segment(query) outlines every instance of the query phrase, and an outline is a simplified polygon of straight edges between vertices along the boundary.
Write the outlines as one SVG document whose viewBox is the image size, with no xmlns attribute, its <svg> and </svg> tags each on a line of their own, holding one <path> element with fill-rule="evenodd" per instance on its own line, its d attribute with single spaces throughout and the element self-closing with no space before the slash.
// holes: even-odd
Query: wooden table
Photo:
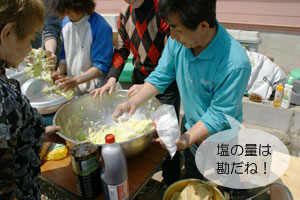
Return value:
<svg viewBox="0 0 300 200">
<path fill-rule="evenodd" d="M 160 145 L 156 143 L 152 143 L 150 147 L 140 154 L 132 158 L 127 160 L 129 182 L 130 198 L 134 199 L 143 187 L 161 165 L 164 159 L 166 154 L 166 150 L 162 149 Z M 79 193 L 77 191 L 75 180 L 71 163 L 70 157 L 59 161 L 48 161 L 41 166 L 41 178 L 45 180 L 59 189 L 64 191 L 74 196 L 74 198 L 80 199 Z M 96 200 L 104 199 L 103 193 Z"/>
</svg>

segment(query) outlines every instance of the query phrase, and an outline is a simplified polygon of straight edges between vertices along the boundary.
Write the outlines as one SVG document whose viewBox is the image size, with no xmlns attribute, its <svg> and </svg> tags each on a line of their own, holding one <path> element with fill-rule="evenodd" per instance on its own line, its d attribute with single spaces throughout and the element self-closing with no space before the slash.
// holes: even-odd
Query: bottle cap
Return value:
<svg viewBox="0 0 300 200">
<path fill-rule="evenodd" d="M 111 144 L 109 143 L 114 143 L 115 142 L 115 138 L 113 134 L 107 134 L 105 137 L 105 139 L 106 143 Z"/>
<path fill-rule="evenodd" d="M 276 87 L 276 90 L 281 91 L 283 90 L 283 86 L 280 82 Z"/>
<path fill-rule="evenodd" d="M 288 85 L 292 85 L 292 78 L 289 78 L 288 82 L 287 83 Z"/>
</svg>

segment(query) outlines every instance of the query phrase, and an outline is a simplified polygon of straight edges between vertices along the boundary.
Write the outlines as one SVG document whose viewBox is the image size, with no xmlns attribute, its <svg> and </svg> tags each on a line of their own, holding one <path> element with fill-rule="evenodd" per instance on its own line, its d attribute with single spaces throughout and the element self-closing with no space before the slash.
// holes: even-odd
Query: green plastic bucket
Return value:
<svg viewBox="0 0 300 200">
<path fill-rule="evenodd" d="M 132 80 L 132 75 L 134 67 L 132 63 L 132 57 L 129 57 L 120 76 L 119 79 L 120 82 L 130 82 L 131 84 Z"/>
<path fill-rule="evenodd" d="M 300 68 L 294 70 L 292 70 L 289 75 L 289 77 L 291 77 L 295 80 L 300 80 Z"/>
</svg>

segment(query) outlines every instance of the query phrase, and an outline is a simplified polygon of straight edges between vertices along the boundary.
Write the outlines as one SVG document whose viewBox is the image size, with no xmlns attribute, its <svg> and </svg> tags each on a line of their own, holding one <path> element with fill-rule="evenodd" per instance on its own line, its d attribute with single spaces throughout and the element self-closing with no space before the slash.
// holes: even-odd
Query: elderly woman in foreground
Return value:
<svg viewBox="0 0 300 200">
<path fill-rule="evenodd" d="M 15 80 L 8 80 L 5 71 L 6 68 L 17 67 L 31 51 L 31 46 L 30 41 L 34 38 L 36 33 L 42 29 L 44 22 L 45 8 L 41 0 L 0 0 L 0 14 L 1 18 L 0 23 L 0 199 L 41 199 L 39 189 L 39 183 L 38 176 L 40 172 L 40 161 L 39 154 L 44 140 L 59 142 L 65 142 L 55 134 L 59 127 L 45 127 L 43 119 L 36 109 L 32 108 L 27 98 L 21 94 L 19 83 Z"/>
</svg>

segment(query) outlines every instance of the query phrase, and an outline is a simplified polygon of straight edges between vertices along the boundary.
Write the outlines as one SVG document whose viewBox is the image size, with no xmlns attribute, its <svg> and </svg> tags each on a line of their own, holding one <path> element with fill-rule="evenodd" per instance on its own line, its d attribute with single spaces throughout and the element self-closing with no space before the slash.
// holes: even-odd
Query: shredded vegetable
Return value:
<svg viewBox="0 0 300 200">
<path fill-rule="evenodd" d="M 38 49 L 32 49 L 30 55 L 33 59 L 31 63 L 28 63 L 29 67 L 25 68 L 26 73 L 29 78 L 36 78 L 43 79 L 48 82 L 51 86 L 50 88 L 45 88 L 42 92 L 48 93 L 51 91 L 59 95 L 63 96 L 68 100 L 72 99 L 75 95 L 75 91 L 73 89 L 65 92 L 58 89 L 56 85 L 54 83 L 51 76 L 51 70 L 47 67 L 50 61 L 46 58 L 46 53 L 40 48 Z"/>
<path fill-rule="evenodd" d="M 116 126 L 112 126 L 109 129 L 107 125 L 103 125 L 100 130 L 95 131 L 92 127 L 88 129 L 87 134 L 87 139 L 89 139 L 92 143 L 97 144 L 104 144 L 105 142 L 105 135 L 112 133 L 115 135 L 116 142 L 123 142 L 134 139 L 147 133 L 151 132 L 154 128 L 153 122 L 150 118 L 149 120 L 130 120 L 124 123 L 120 123 Z"/>
</svg>

